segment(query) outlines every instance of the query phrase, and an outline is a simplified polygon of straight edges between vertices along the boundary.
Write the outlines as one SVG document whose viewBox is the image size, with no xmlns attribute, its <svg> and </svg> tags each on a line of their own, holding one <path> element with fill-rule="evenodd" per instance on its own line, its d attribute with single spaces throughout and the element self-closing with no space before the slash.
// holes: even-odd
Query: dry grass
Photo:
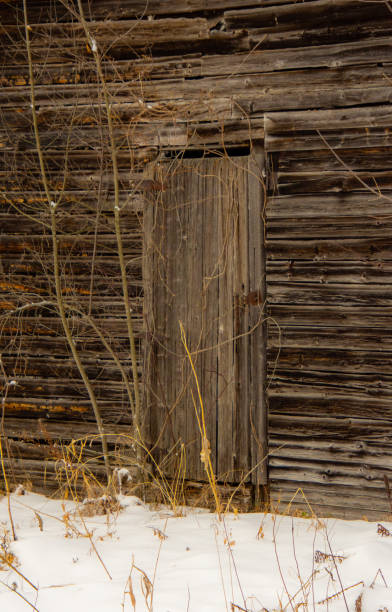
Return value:
<svg viewBox="0 0 392 612">
<path fill-rule="evenodd" d="M 9 531 L 3 526 L 3 532 L 0 538 L 0 571 L 6 571 L 12 568 L 19 566 L 19 561 L 16 556 L 11 547 L 11 539 Z"/>
</svg>

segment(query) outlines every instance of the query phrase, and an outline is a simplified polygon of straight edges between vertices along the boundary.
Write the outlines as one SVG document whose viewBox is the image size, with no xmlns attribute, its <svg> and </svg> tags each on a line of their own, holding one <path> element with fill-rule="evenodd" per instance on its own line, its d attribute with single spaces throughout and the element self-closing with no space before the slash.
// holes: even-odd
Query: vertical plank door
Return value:
<svg viewBox="0 0 392 612">
<path fill-rule="evenodd" d="M 173 477 L 182 466 L 187 478 L 205 480 L 205 470 L 200 454 L 202 450 L 200 428 L 206 427 L 213 467 L 220 481 L 234 483 L 245 481 L 263 485 L 266 481 L 267 419 L 265 397 L 265 335 L 264 314 L 265 288 L 262 153 L 240 157 L 213 157 L 164 161 L 154 166 L 154 179 L 163 189 L 147 197 L 144 219 L 144 262 L 145 314 L 147 346 L 146 401 L 146 430 L 154 457 L 166 475 Z M 179 332 L 182 323 L 196 374 L 196 379 Z"/>
</svg>

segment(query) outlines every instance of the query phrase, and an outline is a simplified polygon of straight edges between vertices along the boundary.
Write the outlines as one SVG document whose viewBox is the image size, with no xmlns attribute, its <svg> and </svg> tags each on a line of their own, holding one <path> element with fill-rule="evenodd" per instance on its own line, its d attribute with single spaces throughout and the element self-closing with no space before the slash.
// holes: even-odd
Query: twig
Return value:
<svg viewBox="0 0 392 612">
<path fill-rule="evenodd" d="M 219 569 L 222 588 L 225 602 L 225 606 L 226 612 L 228 612 L 228 605 L 226 591 L 224 581 L 222 565 L 220 551 L 219 552 L 218 535 L 218 528 L 216 524 L 214 526 L 214 532 L 215 542 L 218 558 Z"/>
<path fill-rule="evenodd" d="M 295 544 L 294 529 L 294 520 L 292 516 L 291 518 L 291 531 L 292 543 L 293 553 L 295 561 L 297 572 L 297 574 L 301 587 L 302 594 L 303 598 L 303 602 L 305 603 L 307 598 L 305 591 L 304 584 L 301 575 L 298 561 L 297 557 Z"/>
<path fill-rule="evenodd" d="M 336 561 L 335 556 L 332 551 L 331 545 L 327 530 L 325 532 L 326 538 L 328 545 L 332 558 L 336 573 L 341 587 L 341 592 L 338 594 L 342 594 L 347 612 L 349 612 L 349 609 L 346 597 L 345 596 L 345 590 L 343 586 L 340 575 L 337 565 Z M 351 588 L 353 587 L 349 587 L 347 588 Z M 357 585 L 352 585 L 355 586 Z"/>
<path fill-rule="evenodd" d="M 387 474 L 384 474 L 383 477 L 385 485 L 386 491 L 390 506 L 391 512 L 392 514 L 392 496 L 389 481 Z"/>
<path fill-rule="evenodd" d="M 312 577 L 316 571 L 314 565 L 314 553 L 315 545 L 317 534 L 317 525 L 314 526 L 314 531 L 312 543 Z M 315 610 L 315 598 L 314 585 L 314 581 L 312 578 L 311 586 L 312 594 L 312 598 L 313 610 Z"/>
<path fill-rule="evenodd" d="M 157 557 L 155 562 L 154 569 L 152 584 L 151 603 L 151 610 L 153 607 L 153 603 L 154 589 L 157 571 L 160 555 L 162 547 L 164 540 L 168 538 L 167 537 L 164 533 L 160 532 L 162 535 L 159 536 L 159 540 L 160 540 Z M 168 519 L 166 519 L 164 529 L 164 531 L 166 531 Z"/>
<path fill-rule="evenodd" d="M 363 581 L 360 581 L 343 589 L 331 595 L 324 599 L 317 602 L 318 605 L 322 605 L 329 602 L 330 601 L 343 595 L 344 600 L 346 605 L 346 609 L 349 610 L 347 603 L 346 597 L 345 596 L 345 592 L 360 585 L 364 585 Z"/>
<path fill-rule="evenodd" d="M 289 593 L 284 577 L 281 567 L 278 553 L 277 549 L 276 536 L 276 532 L 275 527 L 276 517 L 274 516 L 272 517 L 273 525 L 273 542 L 275 555 L 278 567 L 279 572 L 285 591 L 288 598 L 288 603 L 291 607 L 292 611 L 295 612 L 295 610 L 293 604 L 292 598 Z"/>
<path fill-rule="evenodd" d="M 370 586 L 370 588 L 374 588 L 376 579 L 377 579 L 377 576 L 380 575 L 383 581 L 386 588 L 389 588 L 382 571 L 380 568 L 377 571 L 375 576 Z"/>
<path fill-rule="evenodd" d="M 230 538 L 228 533 L 226 524 L 224 516 L 223 515 L 223 519 L 222 519 L 228 548 L 232 563 L 240 591 L 244 606 L 246 607 L 246 601 L 245 597 L 239 577 L 237 567 L 230 542 Z"/>
<path fill-rule="evenodd" d="M 387 200 L 388 202 L 392 202 L 392 198 L 385 195 L 378 190 L 373 188 L 364 181 L 361 178 L 356 172 L 352 170 L 336 152 L 319 130 L 317 128 L 316 132 L 325 145 L 331 152 L 340 164 L 348 171 L 350 175 L 354 178 L 367 190 L 381 198 Z"/>
<path fill-rule="evenodd" d="M 12 592 L 13 592 L 26 602 L 35 612 L 39 612 L 39 611 L 34 604 L 33 604 L 25 597 L 18 591 L 15 589 L 14 589 L 6 583 L 4 581 L 0 580 L 0 583 Z"/>
</svg>

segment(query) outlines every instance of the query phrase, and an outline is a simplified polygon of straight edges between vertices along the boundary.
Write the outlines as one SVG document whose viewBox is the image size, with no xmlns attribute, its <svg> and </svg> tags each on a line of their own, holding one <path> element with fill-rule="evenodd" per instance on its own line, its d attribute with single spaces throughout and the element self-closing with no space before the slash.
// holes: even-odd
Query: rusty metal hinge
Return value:
<svg viewBox="0 0 392 612">
<path fill-rule="evenodd" d="M 259 291 L 251 291 L 245 296 L 244 297 L 244 305 L 259 305 L 262 303 L 262 299 L 261 292 Z"/>
</svg>

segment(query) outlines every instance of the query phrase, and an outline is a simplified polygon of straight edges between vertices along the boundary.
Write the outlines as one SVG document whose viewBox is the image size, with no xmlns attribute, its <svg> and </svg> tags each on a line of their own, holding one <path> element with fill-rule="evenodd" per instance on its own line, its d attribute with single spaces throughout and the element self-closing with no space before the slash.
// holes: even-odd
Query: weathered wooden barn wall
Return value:
<svg viewBox="0 0 392 612">
<path fill-rule="evenodd" d="M 268 196 L 266 210 L 267 287 L 270 427 L 269 473 L 272 500 L 287 502 L 300 486 L 317 510 L 327 513 L 376 516 L 388 510 L 382 477 L 391 473 L 391 278 L 392 252 L 390 220 L 391 174 L 392 14 L 389 2 L 350 0 L 309 0 L 301 3 L 284 0 L 134 1 L 96 0 L 84 6 L 91 33 L 103 55 L 104 74 L 113 109 L 120 170 L 123 232 L 129 266 L 133 314 L 138 332 L 142 335 L 142 206 L 138 191 L 154 187 L 141 182 L 144 165 L 169 150 L 244 147 L 255 142 L 266 143 Z M 120 304 L 117 261 L 112 230 L 113 185 L 102 100 L 91 51 L 75 13 L 76 3 L 28 0 L 40 132 L 54 191 L 64 191 L 63 199 L 72 215 L 62 215 L 63 264 L 73 301 L 95 315 L 126 364 L 124 320 Z M 0 2 L 1 121 L 0 134 L 2 209 L 2 310 L 51 296 L 50 243 L 41 210 L 42 185 L 36 170 L 36 148 L 31 126 L 30 93 L 21 1 Z M 67 351 L 58 320 L 43 309 L 3 321 L 2 352 L 6 374 L 19 382 L 7 395 L 5 424 L 15 452 L 29 461 L 14 462 L 16 474 L 29 470 L 35 483 L 41 483 L 44 453 L 52 452 L 52 441 L 94 431 L 94 421 L 87 397 Z M 118 431 L 128 431 L 130 416 L 120 376 L 99 342 L 75 320 L 84 358 L 99 396 L 105 422 Z M 65 159 L 68 169 L 63 190 Z"/>
<path fill-rule="evenodd" d="M 390 175 L 388 156 L 389 148 L 384 146 L 383 134 L 388 132 L 388 110 L 384 107 L 266 114 L 266 143 L 271 165 L 270 196 L 267 209 L 267 241 L 268 261 L 267 280 L 269 313 L 278 324 L 270 323 L 269 346 L 270 359 L 278 358 L 269 393 L 270 415 L 270 475 L 275 495 L 286 501 L 302 486 L 311 504 L 322 504 L 325 511 L 351 513 L 374 515 L 386 508 L 383 473 L 391 475 L 391 440 L 390 417 L 391 397 L 390 356 L 391 290 L 391 232 L 389 226 L 390 196 L 388 190 Z M 304 135 L 310 133 L 310 142 Z"/>
</svg>

